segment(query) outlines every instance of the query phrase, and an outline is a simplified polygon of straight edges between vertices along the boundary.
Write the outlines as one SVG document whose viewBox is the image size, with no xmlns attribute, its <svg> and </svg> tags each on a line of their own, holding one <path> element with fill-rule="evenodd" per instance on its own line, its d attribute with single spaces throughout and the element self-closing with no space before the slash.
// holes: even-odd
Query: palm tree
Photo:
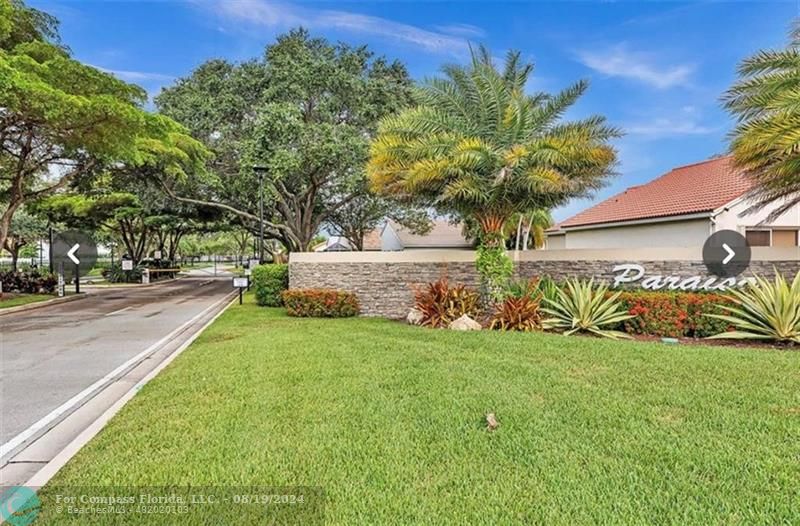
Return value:
<svg viewBox="0 0 800 526">
<path fill-rule="evenodd" d="M 418 105 L 383 120 L 372 144 L 368 172 L 375 191 L 402 197 L 436 209 L 443 214 L 453 214 L 478 225 L 480 250 L 496 259 L 505 239 L 505 226 L 515 214 L 540 209 L 548 210 L 602 186 L 615 164 L 616 154 L 609 141 L 621 134 L 600 116 L 569 122 L 561 122 L 562 115 L 586 90 L 588 85 L 584 80 L 555 95 L 525 92 L 534 65 L 521 62 L 519 51 L 508 52 L 502 72 L 497 70 L 487 49 L 480 46 L 467 66 L 450 65 L 443 68 L 444 77 L 427 80 L 418 90 Z M 492 289 L 497 285 L 484 270 L 481 277 Z"/>
<path fill-rule="evenodd" d="M 752 204 L 747 211 L 754 212 L 774 203 L 778 204 L 766 220 L 772 221 L 800 202 L 800 24 L 796 24 L 791 34 L 789 46 L 785 49 L 761 51 L 743 61 L 738 68 L 740 79 L 723 96 L 724 106 L 737 118 L 738 123 L 732 134 L 731 150 L 734 156 L 734 163 L 754 180 L 756 184 L 751 196 Z"/>
</svg>

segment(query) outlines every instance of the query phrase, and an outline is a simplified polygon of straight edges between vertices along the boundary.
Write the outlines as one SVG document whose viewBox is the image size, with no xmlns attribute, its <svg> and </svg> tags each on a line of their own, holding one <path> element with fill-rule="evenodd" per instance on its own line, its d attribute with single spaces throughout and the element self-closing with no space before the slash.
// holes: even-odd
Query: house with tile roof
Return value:
<svg viewBox="0 0 800 526">
<path fill-rule="evenodd" d="M 735 230 L 746 236 L 750 246 L 798 246 L 800 239 L 800 206 L 794 207 L 769 224 L 765 221 L 771 210 L 765 209 L 753 214 L 744 213 L 749 206 L 747 195 L 753 183 L 733 166 L 731 157 L 721 157 L 675 168 L 647 184 L 632 187 L 571 217 L 547 231 L 547 249 L 647 248 L 652 247 L 701 247 L 708 236 L 720 230 Z"/>
</svg>

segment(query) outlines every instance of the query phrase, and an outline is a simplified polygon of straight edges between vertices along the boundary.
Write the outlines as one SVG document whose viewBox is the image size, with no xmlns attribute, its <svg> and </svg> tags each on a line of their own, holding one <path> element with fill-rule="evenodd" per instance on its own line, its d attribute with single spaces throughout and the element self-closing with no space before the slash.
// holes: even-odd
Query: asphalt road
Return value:
<svg viewBox="0 0 800 526">
<path fill-rule="evenodd" d="M 4 444 L 61 405 L 113 371 L 128 360 L 138 355 L 229 294 L 232 289 L 230 278 L 190 277 L 148 287 L 109 290 L 93 294 L 83 299 L 24 312 L 0 316 L 0 444 Z"/>
</svg>

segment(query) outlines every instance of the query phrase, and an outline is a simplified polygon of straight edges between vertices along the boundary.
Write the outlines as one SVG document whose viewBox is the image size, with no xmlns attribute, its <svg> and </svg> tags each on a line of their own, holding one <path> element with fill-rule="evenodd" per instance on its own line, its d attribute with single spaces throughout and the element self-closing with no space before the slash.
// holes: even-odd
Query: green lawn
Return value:
<svg viewBox="0 0 800 526">
<path fill-rule="evenodd" d="M 332 524 L 772 524 L 800 523 L 800 352 L 616 342 L 554 335 L 434 331 L 376 319 L 315 320 L 287 318 L 276 309 L 261 309 L 251 304 L 233 307 L 155 380 L 146 386 L 97 437 L 58 474 L 51 485 L 321 486 L 326 495 L 325 520 Z M 501 426 L 496 432 L 485 431 L 484 414 L 495 411 Z M 47 505 L 54 490 L 44 491 L 43 523 L 56 523 Z M 87 516 L 73 523 L 95 523 Z"/>
<path fill-rule="evenodd" d="M 14 307 L 53 299 L 56 296 L 47 294 L 15 294 L 11 295 L 8 295 L 0 299 L 0 309 Z"/>
</svg>

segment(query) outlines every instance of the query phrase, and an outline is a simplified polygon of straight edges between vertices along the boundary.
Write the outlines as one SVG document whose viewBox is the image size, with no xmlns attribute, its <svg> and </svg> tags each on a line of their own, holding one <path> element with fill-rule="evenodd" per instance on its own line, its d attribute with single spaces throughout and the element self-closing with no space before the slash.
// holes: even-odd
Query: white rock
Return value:
<svg viewBox="0 0 800 526">
<path fill-rule="evenodd" d="M 455 320 L 449 324 L 449 329 L 456 330 L 466 331 L 479 330 L 482 328 L 480 324 L 465 314 L 456 320 Z"/>
<path fill-rule="evenodd" d="M 423 315 L 420 311 L 413 307 L 408 314 L 406 319 L 409 324 L 414 325 L 420 325 L 423 320 Z"/>
</svg>

